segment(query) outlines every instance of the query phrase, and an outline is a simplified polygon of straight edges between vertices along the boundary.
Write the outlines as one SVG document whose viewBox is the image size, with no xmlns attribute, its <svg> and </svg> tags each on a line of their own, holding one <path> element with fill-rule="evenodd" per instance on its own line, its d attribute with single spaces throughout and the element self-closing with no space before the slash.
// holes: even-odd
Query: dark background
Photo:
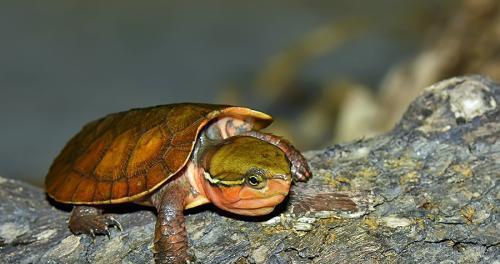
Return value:
<svg viewBox="0 0 500 264">
<path fill-rule="evenodd" d="M 237 103 L 267 112 L 280 118 L 293 118 L 293 113 L 301 110 L 300 100 L 289 100 L 280 103 L 281 95 L 269 101 L 265 91 L 271 92 L 277 87 L 257 87 L 259 77 L 275 56 L 301 42 L 303 38 L 322 28 L 341 28 L 344 21 L 362 21 L 363 27 L 361 33 L 334 47 L 304 60 L 295 77 L 301 85 L 291 88 L 290 92 L 305 96 L 309 103 L 314 103 L 321 83 L 339 78 L 348 78 L 375 89 L 391 66 L 406 60 L 417 52 L 434 24 L 440 23 L 453 6 L 453 1 L 271 1 L 153 1 L 0 1 L 0 176 L 21 179 L 40 185 L 53 159 L 71 136 L 75 134 L 85 123 L 109 113 L 138 107 L 179 102 Z M 297 140 L 302 150 L 325 147 L 327 142 L 311 144 Z"/>
</svg>

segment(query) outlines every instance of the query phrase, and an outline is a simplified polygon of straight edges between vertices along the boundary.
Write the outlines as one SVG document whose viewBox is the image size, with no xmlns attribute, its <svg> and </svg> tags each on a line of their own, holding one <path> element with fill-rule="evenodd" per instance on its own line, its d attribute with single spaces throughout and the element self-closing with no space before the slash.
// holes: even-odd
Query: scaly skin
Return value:
<svg viewBox="0 0 500 264">
<path fill-rule="evenodd" d="M 155 228 L 154 247 L 154 257 L 155 263 L 176 264 L 185 263 L 188 259 L 188 252 L 187 254 L 188 242 L 183 212 L 185 200 L 189 191 L 189 187 L 186 183 L 186 177 L 181 177 L 167 184 L 160 190 L 151 197 L 152 204 L 156 207 L 158 216 Z"/>
<path fill-rule="evenodd" d="M 265 141 L 276 146 L 282 150 L 285 154 L 292 165 L 291 168 L 292 176 L 294 181 L 304 182 L 308 180 L 312 175 L 308 164 L 306 160 L 302 154 L 288 141 L 278 136 L 271 134 L 263 133 L 256 131 L 251 130 L 242 133 L 241 135 L 251 136 Z"/>
</svg>

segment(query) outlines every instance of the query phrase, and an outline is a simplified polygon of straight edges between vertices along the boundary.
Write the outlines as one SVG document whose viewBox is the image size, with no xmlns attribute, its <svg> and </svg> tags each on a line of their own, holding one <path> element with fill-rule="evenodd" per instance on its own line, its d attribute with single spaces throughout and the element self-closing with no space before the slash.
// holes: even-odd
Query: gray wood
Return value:
<svg viewBox="0 0 500 264">
<path fill-rule="evenodd" d="M 499 194 L 498 180 L 500 175 L 500 87 L 489 80 L 478 76 L 451 78 L 427 88 L 424 93 L 413 102 L 399 123 L 391 132 L 381 136 L 338 145 L 306 154 L 315 175 L 310 182 L 296 185 L 288 203 L 271 216 L 255 219 L 232 216 L 209 206 L 188 212 L 186 217 L 191 253 L 201 263 L 466 263 L 489 263 L 500 261 Z M 124 205 L 111 210 L 122 225 L 125 231 L 112 230 L 110 240 L 105 236 L 98 237 L 93 241 L 91 237 L 71 235 L 67 227 L 68 208 L 56 207 L 48 202 L 42 190 L 21 182 L 0 178 L 0 263 L 137 263 L 150 262 L 155 218 L 154 213 L 132 205 Z"/>
</svg>

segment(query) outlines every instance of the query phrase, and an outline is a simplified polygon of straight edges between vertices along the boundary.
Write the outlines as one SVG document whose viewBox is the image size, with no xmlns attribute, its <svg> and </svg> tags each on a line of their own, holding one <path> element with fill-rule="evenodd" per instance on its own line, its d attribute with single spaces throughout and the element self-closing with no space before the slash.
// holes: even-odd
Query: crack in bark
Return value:
<svg viewBox="0 0 500 264">
<path fill-rule="evenodd" d="M 472 245 L 481 246 L 487 248 L 488 248 L 500 245 L 500 241 L 492 244 L 476 242 L 474 241 L 459 240 L 455 240 L 448 238 L 443 238 L 445 239 L 435 240 L 436 241 L 423 240 L 424 243 L 433 244 L 449 243 L 453 245 L 452 246 L 459 244 Z"/>
</svg>

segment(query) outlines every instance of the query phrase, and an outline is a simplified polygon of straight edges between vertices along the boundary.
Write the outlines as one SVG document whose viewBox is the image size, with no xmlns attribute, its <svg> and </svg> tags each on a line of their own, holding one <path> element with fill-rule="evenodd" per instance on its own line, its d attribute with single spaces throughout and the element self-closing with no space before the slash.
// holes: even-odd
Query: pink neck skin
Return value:
<svg viewBox="0 0 500 264">
<path fill-rule="evenodd" d="M 205 183 L 205 179 L 203 175 L 204 169 L 200 167 L 196 166 L 195 162 L 191 161 L 186 165 L 186 170 L 184 174 L 188 179 L 189 183 L 191 187 L 190 192 L 186 199 L 184 209 L 188 209 L 191 208 L 208 203 L 211 203 L 205 192 L 203 185 Z M 238 128 L 242 128 L 251 129 L 252 125 L 242 120 L 230 117 L 224 117 L 211 124 L 210 126 L 217 129 L 223 140 L 224 139 L 234 136 L 238 133 Z"/>
<path fill-rule="evenodd" d="M 197 167 L 193 161 L 192 161 L 187 164 L 185 174 L 186 175 L 190 185 L 190 192 L 186 199 L 184 203 L 185 205 L 185 209 L 196 207 L 201 205 L 206 204 L 211 202 L 207 196 L 203 187 L 203 181 L 205 181 L 203 174 L 204 172 L 203 168 Z"/>
<path fill-rule="evenodd" d="M 239 119 L 234 118 L 230 117 L 224 117 L 226 118 L 222 118 L 213 124 L 212 125 L 212 126 L 216 126 L 219 130 L 222 138 L 223 139 L 237 135 L 242 131 L 247 131 L 252 129 L 252 124 Z"/>
<path fill-rule="evenodd" d="M 184 173 L 187 177 L 191 187 L 190 193 L 187 197 L 185 203 L 185 209 L 191 208 L 211 202 L 207 196 L 203 186 L 205 183 L 204 174 L 204 169 L 195 165 L 194 161 L 190 161 L 186 166 L 186 170 Z M 223 139 L 234 136 L 238 133 L 238 129 L 244 128 L 247 130 L 251 129 L 252 125 L 242 120 L 230 117 L 224 117 L 209 125 L 219 130 L 220 134 Z"/>
</svg>

